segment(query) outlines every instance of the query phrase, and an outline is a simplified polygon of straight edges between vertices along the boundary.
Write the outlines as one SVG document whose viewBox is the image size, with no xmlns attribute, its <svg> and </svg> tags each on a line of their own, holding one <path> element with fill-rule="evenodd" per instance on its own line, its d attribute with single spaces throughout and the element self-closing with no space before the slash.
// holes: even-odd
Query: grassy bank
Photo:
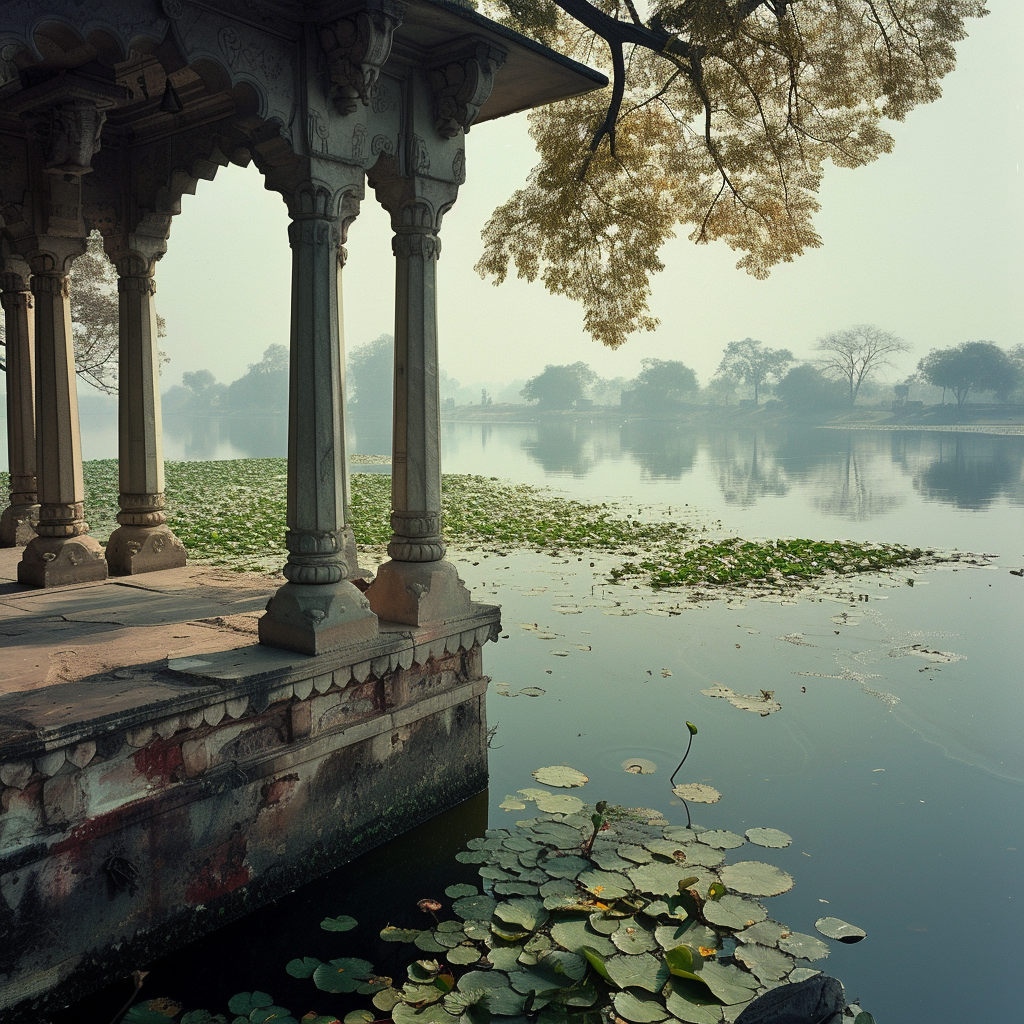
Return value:
<svg viewBox="0 0 1024 1024">
<path fill-rule="evenodd" d="M 750 540 L 715 537 L 705 523 L 683 519 L 681 509 L 659 508 L 635 516 L 616 504 L 589 504 L 567 499 L 545 489 L 478 476 L 446 475 L 444 479 L 445 535 L 452 547 L 504 553 L 519 548 L 556 555 L 599 553 L 616 556 L 611 578 L 645 583 L 652 586 L 748 586 L 769 590 L 792 589 L 815 579 L 894 569 L 937 558 L 936 553 L 902 545 L 813 540 Z M 285 559 L 286 459 L 251 459 L 219 462 L 167 462 L 167 506 L 170 525 L 189 550 L 191 561 L 244 571 L 277 572 Z M 369 565 L 382 556 L 390 535 L 390 476 L 380 473 L 353 474 L 350 522 Z M 85 463 L 87 516 L 94 535 L 104 541 L 116 527 L 118 473 L 115 459 Z M 6 474 L 0 474 L 0 485 L 6 492 Z"/>
</svg>

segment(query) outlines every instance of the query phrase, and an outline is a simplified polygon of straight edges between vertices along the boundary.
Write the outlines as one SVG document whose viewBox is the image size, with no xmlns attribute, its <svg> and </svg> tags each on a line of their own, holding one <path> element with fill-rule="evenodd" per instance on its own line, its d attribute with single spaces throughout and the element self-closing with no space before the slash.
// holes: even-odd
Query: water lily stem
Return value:
<svg viewBox="0 0 1024 1024">
<path fill-rule="evenodd" d="M 676 775 L 683 765 L 688 756 L 692 744 L 693 734 L 691 731 L 689 734 L 687 747 L 682 759 L 677 767 L 670 777 L 670 786 L 674 784 L 674 780 Z"/>
</svg>

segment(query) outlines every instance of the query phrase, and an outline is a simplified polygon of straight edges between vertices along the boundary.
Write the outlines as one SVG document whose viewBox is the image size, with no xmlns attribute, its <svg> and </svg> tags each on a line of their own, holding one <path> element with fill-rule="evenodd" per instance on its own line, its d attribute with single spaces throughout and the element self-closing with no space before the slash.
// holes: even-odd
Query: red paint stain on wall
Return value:
<svg viewBox="0 0 1024 1024">
<path fill-rule="evenodd" d="M 298 785 L 299 779 L 298 774 L 289 774 L 264 785 L 261 790 L 262 801 L 261 808 L 269 807 L 281 802 L 286 802 L 293 794 Z"/>
<path fill-rule="evenodd" d="M 136 770 L 149 781 L 170 781 L 175 778 L 175 771 L 183 765 L 183 760 L 180 743 L 159 739 L 135 752 L 134 759 Z"/>
<path fill-rule="evenodd" d="M 251 871 L 245 861 L 247 839 L 243 832 L 236 830 L 227 840 L 200 853 L 194 868 L 194 875 L 186 889 L 186 900 L 191 906 L 207 902 L 236 890 L 247 883 L 251 877 Z"/>
</svg>

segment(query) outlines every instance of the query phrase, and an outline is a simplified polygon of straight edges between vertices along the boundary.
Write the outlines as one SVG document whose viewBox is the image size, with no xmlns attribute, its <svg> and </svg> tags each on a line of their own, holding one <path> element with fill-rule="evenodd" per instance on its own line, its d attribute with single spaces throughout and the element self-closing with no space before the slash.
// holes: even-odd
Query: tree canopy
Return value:
<svg viewBox="0 0 1024 1024">
<path fill-rule="evenodd" d="M 874 325 L 859 324 L 845 330 L 833 332 L 818 339 L 814 348 L 823 354 L 818 361 L 825 375 L 846 384 L 849 404 L 853 407 L 862 385 L 884 367 L 893 365 L 893 357 L 910 350 L 910 346 L 897 336 Z"/>
<path fill-rule="evenodd" d="M 528 380 L 520 395 L 528 401 L 537 401 L 539 409 L 553 409 L 564 410 L 572 408 L 577 402 L 584 398 L 587 387 L 597 380 L 597 374 L 584 362 L 577 362 L 573 364 L 561 365 L 547 365 L 542 373 Z"/>
<path fill-rule="evenodd" d="M 394 335 L 384 333 L 374 340 L 350 351 L 347 363 L 347 382 L 348 396 L 354 404 L 353 414 L 390 419 L 392 414 L 394 381 Z"/>
<path fill-rule="evenodd" d="M 749 338 L 727 344 L 715 376 L 753 387 L 755 405 L 759 404 L 759 397 L 761 390 L 782 378 L 794 357 L 790 350 L 766 348 L 762 342 Z"/>
<path fill-rule="evenodd" d="M 933 350 L 919 361 L 918 372 L 927 383 L 952 391 L 957 400 L 958 407 L 962 407 L 971 391 L 991 391 L 1002 400 L 1019 386 L 1021 370 L 1016 360 L 993 342 L 973 341 L 943 350 Z"/>
<path fill-rule="evenodd" d="M 678 402 L 699 391 L 699 384 L 694 370 L 679 361 L 644 358 L 642 362 L 642 370 L 632 384 L 634 395 L 634 403 L 638 402 L 647 407 L 666 407 Z"/>
<path fill-rule="evenodd" d="M 232 411 L 266 414 L 276 414 L 286 412 L 288 407 L 289 353 L 287 346 L 274 344 L 266 348 L 260 361 L 249 365 L 246 374 L 232 382 L 227 389 L 228 404 Z M 183 383 L 187 383 L 183 374 Z"/>
<path fill-rule="evenodd" d="M 822 244 L 813 221 L 826 160 L 840 167 L 863 166 L 894 147 L 883 121 L 904 119 L 911 109 L 941 96 L 940 80 L 955 67 L 955 43 L 965 38 L 965 19 L 986 14 L 982 0 L 667 0 L 645 4 L 626 0 L 480 0 L 482 12 L 609 73 L 610 88 L 539 109 L 529 115 L 540 159 L 526 184 L 495 212 L 483 231 L 484 251 L 476 269 L 500 284 L 513 263 L 518 275 L 582 303 L 585 329 L 597 340 L 615 348 L 633 331 L 658 326 L 648 307 L 652 275 L 663 268 L 659 249 L 682 228 L 696 244 L 720 240 L 743 254 L 736 265 L 761 279 L 775 266 Z"/>
<path fill-rule="evenodd" d="M 89 236 L 86 252 L 73 262 L 70 277 L 70 299 L 76 372 L 79 377 L 103 393 L 116 395 L 118 390 L 119 328 L 119 303 L 117 289 L 117 272 L 105 253 L 102 236 L 96 231 Z M 165 318 L 157 315 L 158 338 L 166 336 Z M 4 317 L 0 314 L 0 347 L 5 345 Z M 6 360 L 0 354 L 0 371 L 6 371 Z M 170 361 L 163 351 L 159 353 L 160 364 Z"/>
</svg>

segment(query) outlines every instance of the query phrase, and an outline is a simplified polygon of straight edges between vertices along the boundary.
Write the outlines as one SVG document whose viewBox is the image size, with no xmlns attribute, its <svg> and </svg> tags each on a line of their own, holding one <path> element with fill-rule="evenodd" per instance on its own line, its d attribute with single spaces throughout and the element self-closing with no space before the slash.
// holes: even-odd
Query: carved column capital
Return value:
<svg viewBox="0 0 1024 1024">
<path fill-rule="evenodd" d="M 492 90 L 496 73 L 503 65 L 507 56 L 506 50 L 483 39 L 474 37 L 436 51 L 428 68 L 428 78 L 434 94 L 435 128 L 443 138 L 454 138 L 461 131 L 468 132 Z"/>
<path fill-rule="evenodd" d="M 102 129 L 107 115 L 94 100 L 76 98 L 55 105 L 46 110 L 26 112 L 23 116 L 27 122 L 29 132 L 40 144 L 43 155 L 43 169 L 49 173 L 80 176 L 92 172 L 91 159 L 100 150 Z"/>
<path fill-rule="evenodd" d="M 4 310 L 12 312 L 25 306 L 31 308 L 31 294 L 28 279 L 28 274 L 10 270 L 5 270 L 0 275 L 0 304 Z"/>
<path fill-rule="evenodd" d="M 338 112 L 343 115 L 354 114 L 360 101 L 364 106 L 369 104 L 369 94 L 390 54 L 394 31 L 400 25 L 405 12 L 405 5 L 397 0 L 373 0 L 366 8 L 325 25 L 319 29 L 319 37 L 327 58 L 331 85 L 329 94 Z"/>
</svg>

